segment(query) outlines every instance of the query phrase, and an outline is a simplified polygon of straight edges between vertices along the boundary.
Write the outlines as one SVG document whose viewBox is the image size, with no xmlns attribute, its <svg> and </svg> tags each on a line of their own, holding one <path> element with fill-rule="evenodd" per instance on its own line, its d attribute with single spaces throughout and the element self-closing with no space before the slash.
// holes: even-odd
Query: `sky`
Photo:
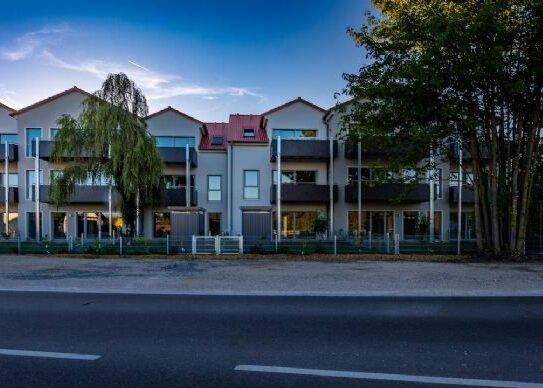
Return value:
<svg viewBox="0 0 543 388">
<path fill-rule="evenodd" d="M 74 86 L 93 92 L 99 88 L 108 73 L 124 72 L 142 89 L 147 98 L 151 114 L 170 105 L 205 122 L 226 122 L 230 113 L 261 113 L 299 96 L 325 108 L 335 105 L 334 94 L 346 86 L 341 74 L 355 72 L 363 65 L 364 57 L 362 49 L 356 47 L 346 32 L 348 26 L 359 28 L 363 21 L 364 11 L 373 9 L 367 0 L 257 0 L 129 1 L 61 1 L 9 1 L 2 5 L 0 16 L 0 102 L 18 109 Z"/>
</svg>

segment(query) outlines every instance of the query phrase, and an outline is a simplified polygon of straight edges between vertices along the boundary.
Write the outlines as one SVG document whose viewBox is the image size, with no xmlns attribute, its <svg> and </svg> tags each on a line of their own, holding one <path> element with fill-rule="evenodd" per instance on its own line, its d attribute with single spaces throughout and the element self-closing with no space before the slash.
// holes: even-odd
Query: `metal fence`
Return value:
<svg viewBox="0 0 543 388">
<path fill-rule="evenodd" d="M 400 240 L 399 235 L 386 235 L 376 238 L 336 238 L 310 238 L 266 239 L 244 238 L 240 236 L 189 236 L 177 238 L 166 237 L 149 239 L 124 237 L 93 239 L 74 238 L 37 242 L 29 240 L 23 241 L 15 237 L 0 240 L 0 254 L 69 254 L 128 255 L 156 254 L 161 255 L 196 254 L 290 254 L 294 255 L 327 254 L 335 255 L 346 254 L 387 254 L 391 255 L 406 254 L 443 254 L 452 255 L 457 254 L 458 245 L 456 240 L 442 241 L 430 241 L 425 238 L 416 237 Z M 525 251 L 527 255 L 543 255 L 543 238 L 526 241 Z M 461 254 L 469 254 L 475 252 L 477 243 L 473 240 L 462 240 L 460 247 Z"/>
</svg>

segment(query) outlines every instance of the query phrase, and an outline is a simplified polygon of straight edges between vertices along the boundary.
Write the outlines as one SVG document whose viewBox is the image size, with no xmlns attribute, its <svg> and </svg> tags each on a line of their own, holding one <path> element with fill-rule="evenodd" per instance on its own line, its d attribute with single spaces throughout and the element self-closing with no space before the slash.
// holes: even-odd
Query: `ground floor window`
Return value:
<svg viewBox="0 0 543 388">
<path fill-rule="evenodd" d="M 155 212 L 153 219 L 154 219 L 153 234 L 154 237 L 164 237 L 171 233 L 171 212 Z"/>
<path fill-rule="evenodd" d="M 51 212 L 52 230 L 52 237 L 56 239 L 59 238 L 66 238 L 68 231 L 68 216 L 66 212 Z"/>
<path fill-rule="evenodd" d="M 428 211 L 403 211 L 403 239 L 427 238 L 429 234 L 430 219 Z M 442 211 L 434 211 L 434 239 L 438 240 L 441 239 L 442 227 Z"/>
<path fill-rule="evenodd" d="M 77 220 L 76 229 L 77 237 L 92 238 L 97 238 L 98 236 L 105 237 L 109 235 L 109 213 L 101 212 L 76 212 L 76 219 Z M 117 234 L 121 231 L 123 224 L 120 213 L 112 213 L 112 231 L 115 230 Z"/>
<path fill-rule="evenodd" d="M 394 234 L 394 211 L 361 211 L 361 222 L 360 235 L 365 236 L 371 233 L 372 237 L 383 238 L 388 234 Z M 348 229 L 350 234 L 356 234 L 358 230 L 358 211 L 348 211 Z"/>
<path fill-rule="evenodd" d="M 475 216 L 474 212 L 462 212 L 462 216 L 461 223 L 462 221 L 461 236 L 462 239 L 475 239 Z M 458 212 L 450 212 L 449 233 L 450 239 L 457 239 L 458 233 Z"/>
<path fill-rule="evenodd" d="M 36 213 L 34 212 L 28 212 L 27 215 L 27 234 L 28 238 L 36 238 Z M 43 215 L 40 211 L 40 233 L 43 237 Z"/>
<path fill-rule="evenodd" d="M 296 212 L 290 211 L 282 212 L 281 225 L 281 235 L 285 237 L 296 238 L 294 237 L 315 236 L 315 224 L 317 220 L 317 211 L 302 211 Z M 273 214 L 273 232 L 275 236 L 277 233 L 277 216 L 275 212 Z"/>
<path fill-rule="evenodd" d="M 8 223 L 8 232 L 9 236 L 14 236 L 17 234 L 18 226 L 18 213 L 16 212 L 9 212 L 9 220 L 10 221 L 6 220 L 6 213 L 1 213 L 0 219 L 1 221 L 0 228 L 0 232 L 5 234 L 5 226 L 7 221 Z"/>
</svg>

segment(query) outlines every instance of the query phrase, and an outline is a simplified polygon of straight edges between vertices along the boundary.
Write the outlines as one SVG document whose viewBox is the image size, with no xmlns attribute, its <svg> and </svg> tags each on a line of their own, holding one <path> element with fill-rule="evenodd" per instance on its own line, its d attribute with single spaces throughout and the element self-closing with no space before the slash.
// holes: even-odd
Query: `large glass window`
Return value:
<svg viewBox="0 0 543 388">
<path fill-rule="evenodd" d="M 462 224 L 461 239 L 475 239 L 475 216 L 474 212 L 462 212 Z M 450 215 L 449 229 L 449 233 L 450 239 L 456 239 L 458 235 L 458 212 L 451 212 Z"/>
<path fill-rule="evenodd" d="M 372 234 L 372 238 L 380 239 L 385 237 L 387 233 L 391 235 L 394 233 L 394 211 L 361 211 L 361 227 L 360 234 L 364 236 L 370 233 Z M 356 234 L 358 229 L 358 216 L 357 218 L 358 211 L 348 211 L 348 224 L 349 232 Z"/>
<path fill-rule="evenodd" d="M 348 182 L 349 184 L 358 182 L 358 168 L 356 167 L 349 167 L 348 170 Z M 370 169 L 362 166 L 361 171 L 361 180 L 364 182 L 369 181 L 371 178 Z"/>
<path fill-rule="evenodd" d="M 41 132 L 42 132 L 41 128 L 27 128 L 26 131 L 26 156 L 29 157 L 33 156 L 33 142 L 35 138 L 41 138 Z"/>
<path fill-rule="evenodd" d="M 282 184 L 299 183 L 316 183 L 316 171 L 296 170 L 282 170 L 281 173 L 282 177 L 281 182 Z M 272 175 L 273 173 L 273 184 L 277 184 L 277 171 L 273 169 Z"/>
<path fill-rule="evenodd" d="M 244 199 L 259 199 L 259 170 L 244 170 Z"/>
<path fill-rule="evenodd" d="M 0 134 L 0 143 L 3 144 L 7 143 L 10 144 L 18 144 L 18 135 L 16 134 Z"/>
<path fill-rule="evenodd" d="M 208 201 L 220 201 L 221 199 L 221 176 L 219 175 L 209 175 L 208 178 Z"/>
<path fill-rule="evenodd" d="M 153 216 L 154 217 L 153 236 L 156 237 L 164 237 L 171 233 L 171 216 L 170 212 L 155 212 Z"/>
<path fill-rule="evenodd" d="M 317 138 L 317 129 L 272 129 L 272 138 L 276 140 L 278 136 L 281 136 L 281 139 L 285 139 L 308 138 Z"/>
<path fill-rule="evenodd" d="M 54 140 L 57 135 L 59 131 L 59 129 L 57 128 L 50 128 L 50 140 Z"/>
<path fill-rule="evenodd" d="M 63 212 L 51 212 L 52 232 L 52 237 L 56 239 L 61 238 L 65 238 L 68 233 L 68 218 L 67 213 Z"/>
<path fill-rule="evenodd" d="M 317 212 L 313 211 L 305 211 L 297 212 L 287 211 L 280 214 L 282 215 L 281 222 L 281 235 L 284 237 L 288 237 L 295 238 L 293 237 L 315 236 L 315 223 L 317 216 Z M 277 216 L 275 212 L 273 214 L 273 231 L 274 235 L 277 234 Z"/>
<path fill-rule="evenodd" d="M 154 136 L 155 144 L 159 147 L 184 147 L 187 145 L 190 147 L 195 147 L 195 137 L 191 137 L 169 136 Z"/>
<path fill-rule="evenodd" d="M 28 238 L 36 238 L 36 221 L 35 212 L 28 212 L 27 215 L 27 234 Z M 40 229 L 41 233 L 40 233 L 43 237 L 43 215 L 40 211 Z"/>
<path fill-rule="evenodd" d="M 25 190 L 25 195 L 26 199 L 31 200 L 33 197 L 33 193 L 34 187 L 36 184 L 36 177 L 35 170 L 26 170 L 26 177 L 25 181 L 26 185 Z M 39 183 L 41 184 L 43 180 L 43 173 L 41 169 L 40 171 L 39 178 L 40 182 Z"/>
<path fill-rule="evenodd" d="M 77 236 L 87 238 L 98 237 L 99 233 L 104 237 L 109 234 L 109 219 L 107 214 L 100 212 L 77 212 L 76 218 L 77 220 Z M 119 230 L 122 225 L 122 220 L 117 212 L 112 214 L 113 220 L 113 227 Z"/>
<path fill-rule="evenodd" d="M 176 188 L 182 188 L 186 187 L 186 176 L 184 175 L 165 175 L 164 178 L 166 186 L 167 189 Z M 195 176 L 191 174 L 190 181 L 190 186 L 193 187 L 195 186 Z"/>
<path fill-rule="evenodd" d="M 9 235 L 14 237 L 17 233 L 18 227 L 18 213 L 16 212 L 9 212 L 9 218 L 8 225 Z M 6 216 L 6 213 L 0 213 L 0 218 L 1 222 L 0 227 L 0 231 L 1 233 L 5 233 Z"/>
<path fill-rule="evenodd" d="M 11 187 L 18 187 L 18 173 L 8 173 L 8 186 Z M 5 175 L 3 172 L 1 175 L 0 173 L 0 185 L 4 187 L 6 186 L 6 182 Z"/>
<path fill-rule="evenodd" d="M 430 221 L 429 212 L 405 211 L 403 213 L 404 239 L 420 238 L 424 239 L 428 238 Z M 434 211 L 434 239 L 438 240 L 441 239 L 442 225 L 442 211 Z"/>
</svg>

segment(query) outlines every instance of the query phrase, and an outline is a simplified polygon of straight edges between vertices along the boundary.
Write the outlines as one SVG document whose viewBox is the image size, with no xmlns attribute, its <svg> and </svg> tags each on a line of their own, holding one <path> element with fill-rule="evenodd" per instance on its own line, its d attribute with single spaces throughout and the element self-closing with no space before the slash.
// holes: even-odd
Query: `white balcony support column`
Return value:
<svg viewBox="0 0 543 388">
<path fill-rule="evenodd" d="M 334 197 L 333 193 L 334 183 L 334 168 L 333 145 L 333 140 L 330 136 L 329 143 L 329 153 L 330 157 L 329 168 L 329 180 L 330 208 L 329 232 L 328 234 L 330 238 L 334 235 Z"/>
<path fill-rule="evenodd" d="M 463 155 L 462 146 L 459 139 L 458 141 L 458 148 L 459 146 L 458 153 L 459 162 L 458 185 L 458 218 L 457 216 L 458 221 L 457 246 L 457 254 L 460 255 L 461 253 L 461 246 L 462 224 L 462 195 L 463 173 Z"/>
<path fill-rule="evenodd" d="M 433 150 L 431 147 L 430 152 L 430 162 L 429 177 L 428 181 L 429 185 L 429 241 L 432 242 L 434 241 L 434 187 L 434 176 L 435 172 L 434 167 L 434 157 Z"/>
<path fill-rule="evenodd" d="M 277 169 L 276 175 L 277 173 L 276 192 L 276 205 L 277 227 L 277 241 L 281 241 L 281 233 L 282 229 L 281 220 L 282 216 L 281 211 L 281 188 L 282 184 L 281 161 L 281 136 L 277 136 L 277 154 L 276 158 L 277 164 Z"/>
<path fill-rule="evenodd" d="M 361 140 L 359 140 L 357 146 L 357 195 L 358 193 L 357 202 L 357 235 L 359 238 L 361 234 L 362 216 L 361 212 L 362 208 L 362 180 L 361 176 L 362 170 L 362 151 Z"/>
<path fill-rule="evenodd" d="M 109 230 L 108 230 L 110 238 L 114 239 L 112 231 L 113 230 L 112 221 L 112 177 L 109 178 L 108 199 L 108 210 L 109 226 Z M 108 148 L 108 158 L 111 164 L 111 145 L 109 145 Z"/>
<path fill-rule="evenodd" d="M 189 157 L 190 153 L 189 150 L 189 146 L 187 143 L 185 146 L 185 164 L 186 186 L 186 191 L 185 195 L 186 205 L 187 208 L 190 207 L 190 195 L 191 183 L 190 168 Z"/>
<path fill-rule="evenodd" d="M 136 237 L 139 237 L 140 235 L 140 195 L 139 188 L 137 193 L 136 200 Z"/>
<path fill-rule="evenodd" d="M 35 219 L 36 227 L 35 225 L 36 233 L 36 242 L 40 242 L 41 238 L 40 217 L 40 197 L 39 193 L 40 183 L 40 175 L 39 148 L 40 140 L 38 136 L 35 139 L 35 198 Z"/>
<path fill-rule="evenodd" d="M 5 232 L 6 236 L 9 235 L 9 159 L 8 155 L 9 151 L 9 146 L 7 140 L 5 143 L 5 171 L 4 175 L 5 195 Z"/>
</svg>

